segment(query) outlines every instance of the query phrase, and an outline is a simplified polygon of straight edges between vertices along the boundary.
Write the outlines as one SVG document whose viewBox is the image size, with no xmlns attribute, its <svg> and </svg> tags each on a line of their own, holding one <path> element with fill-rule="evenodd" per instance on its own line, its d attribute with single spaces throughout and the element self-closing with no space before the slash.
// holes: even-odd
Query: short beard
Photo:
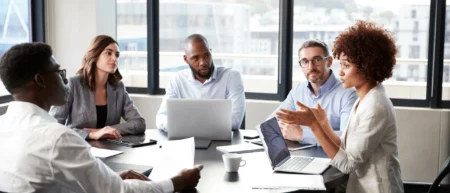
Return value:
<svg viewBox="0 0 450 193">
<path fill-rule="evenodd" d="M 215 66 L 213 62 L 212 62 L 210 67 L 209 68 L 209 72 L 207 74 L 203 75 L 199 72 L 201 71 L 196 71 L 188 62 L 188 64 L 191 70 L 194 75 L 200 77 L 200 78 L 209 79 L 213 73 L 215 68 Z"/>
<path fill-rule="evenodd" d="M 316 72 L 314 73 L 320 74 L 320 71 L 316 70 L 312 70 L 314 71 L 308 72 L 306 76 L 308 81 L 314 83 L 320 82 L 324 79 L 324 75 L 322 74 L 318 79 L 317 78 L 315 82 L 311 81 L 309 78 L 310 73 Z"/>
</svg>

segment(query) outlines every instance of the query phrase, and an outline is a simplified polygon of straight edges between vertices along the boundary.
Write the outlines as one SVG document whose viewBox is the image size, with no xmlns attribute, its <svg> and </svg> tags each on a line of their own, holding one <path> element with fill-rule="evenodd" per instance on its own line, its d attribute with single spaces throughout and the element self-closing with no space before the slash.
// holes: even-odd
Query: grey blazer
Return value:
<svg viewBox="0 0 450 193">
<path fill-rule="evenodd" d="M 85 128 L 96 128 L 97 124 L 97 118 L 94 92 L 81 84 L 81 79 L 79 75 L 69 78 L 69 95 L 67 103 L 62 106 L 53 106 L 50 110 L 49 114 L 56 118 L 58 122 L 66 126 L 75 130 L 82 138 L 87 138 L 89 131 L 82 129 Z M 115 85 L 107 84 L 107 117 L 105 125 L 110 126 L 118 130 L 122 135 L 131 134 L 137 134 L 144 133 L 146 128 L 145 121 L 142 117 L 130 98 L 122 82 L 121 81 Z M 122 116 L 125 119 L 126 123 L 119 124 Z"/>
</svg>

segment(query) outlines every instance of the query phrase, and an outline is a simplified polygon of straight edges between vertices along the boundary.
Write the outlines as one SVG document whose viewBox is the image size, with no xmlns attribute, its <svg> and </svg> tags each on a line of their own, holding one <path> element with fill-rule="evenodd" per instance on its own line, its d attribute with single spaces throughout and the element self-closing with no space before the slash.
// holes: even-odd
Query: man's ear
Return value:
<svg viewBox="0 0 450 193">
<path fill-rule="evenodd" d="M 326 59 L 328 59 L 328 65 L 327 63 L 328 68 L 330 68 L 333 62 L 333 57 L 332 56 Z"/>
<path fill-rule="evenodd" d="M 187 56 L 185 55 L 183 55 L 183 57 L 184 61 L 188 64 L 187 60 Z"/>
<path fill-rule="evenodd" d="M 39 87 L 44 88 L 46 87 L 42 77 L 40 74 L 36 74 L 34 77 L 34 81 Z"/>
</svg>

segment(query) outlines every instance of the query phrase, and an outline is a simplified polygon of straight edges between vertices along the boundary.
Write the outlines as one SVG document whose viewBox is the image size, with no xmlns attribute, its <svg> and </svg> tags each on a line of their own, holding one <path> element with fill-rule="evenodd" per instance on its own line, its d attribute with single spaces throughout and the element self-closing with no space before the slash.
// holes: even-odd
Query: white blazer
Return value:
<svg viewBox="0 0 450 193">
<path fill-rule="evenodd" d="M 397 149 L 397 128 L 395 112 L 392 103 L 388 97 L 382 84 L 379 84 L 370 90 L 362 100 L 358 99 L 352 109 L 346 129 L 341 137 L 341 142 L 339 151 L 331 162 L 331 164 L 342 172 L 349 174 L 349 179 L 346 191 L 348 193 L 362 193 L 366 192 L 387 193 L 391 193 L 404 192 L 403 187 Z M 359 104 L 358 108 L 355 111 L 355 107 Z"/>
</svg>

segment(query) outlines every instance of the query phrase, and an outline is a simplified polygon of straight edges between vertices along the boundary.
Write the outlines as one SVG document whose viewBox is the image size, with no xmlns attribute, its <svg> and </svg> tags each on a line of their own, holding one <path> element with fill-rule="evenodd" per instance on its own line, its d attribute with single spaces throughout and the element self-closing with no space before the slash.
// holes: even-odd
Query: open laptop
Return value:
<svg viewBox="0 0 450 193">
<path fill-rule="evenodd" d="M 299 173 L 308 174 L 322 174 L 329 166 L 330 159 L 326 158 L 321 158 L 301 156 L 291 156 L 287 146 L 277 122 L 276 118 L 272 118 L 260 124 L 258 131 L 262 140 L 265 151 L 268 156 L 272 166 L 273 170 L 277 172 Z"/>
<path fill-rule="evenodd" d="M 232 130 L 232 105 L 231 100 L 221 99 L 167 99 L 167 128 L 169 140 L 176 139 L 181 139 L 191 137 L 195 137 L 195 139 L 214 140 L 231 140 Z"/>
</svg>

